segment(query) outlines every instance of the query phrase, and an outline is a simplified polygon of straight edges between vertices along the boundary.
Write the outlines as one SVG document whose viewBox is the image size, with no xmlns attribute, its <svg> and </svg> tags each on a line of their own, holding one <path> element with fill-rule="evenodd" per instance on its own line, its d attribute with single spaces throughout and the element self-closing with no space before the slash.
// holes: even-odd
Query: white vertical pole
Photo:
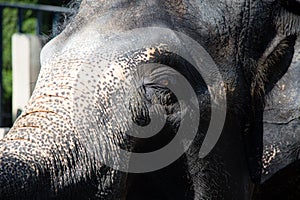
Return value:
<svg viewBox="0 0 300 200">
<path fill-rule="evenodd" d="M 17 112 L 23 109 L 30 97 L 33 91 L 38 75 L 40 68 L 40 57 L 39 59 L 41 48 L 41 44 L 40 40 L 37 36 L 33 35 L 23 34 L 17 33 L 12 36 L 12 57 L 13 63 L 12 61 L 13 67 L 12 65 L 13 73 L 13 92 L 12 96 L 13 106 L 12 110 L 13 116 L 13 120 L 15 120 L 17 116 Z"/>
</svg>

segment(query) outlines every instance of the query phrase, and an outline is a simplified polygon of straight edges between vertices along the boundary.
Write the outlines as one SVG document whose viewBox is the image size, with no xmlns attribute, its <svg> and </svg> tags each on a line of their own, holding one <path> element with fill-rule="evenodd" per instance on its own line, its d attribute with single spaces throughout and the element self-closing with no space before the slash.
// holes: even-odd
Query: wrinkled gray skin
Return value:
<svg viewBox="0 0 300 200">
<path fill-rule="evenodd" d="M 298 38 L 295 48 L 295 53 L 290 67 L 287 72 L 269 93 L 266 97 L 264 116 L 264 135 L 263 139 L 264 143 L 263 159 L 262 188 L 261 198 L 264 199 L 267 197 L 271 199 L 277 198 L 284 199 L 298 199 L 300 195 L 299 190 L 300 165 L 299 159 L 300 123 L 300 78 L 300 41 Z"/>
<path fill-rule="evenodd" d="M 41 55 L 42 69 L 33 95 L 25 110 L 15 123 L 8 135 L 0 143 L 0 199 L 189 199 L 251 199 L 254 186 L 260 182 L 262 169 L 263 135 L 263 109 L 265 93 L 272 88 L 288 69 L 292 58 L 296 35 L 299 30 L 298 1 L 262 1 L 222 0 L 218 1 L 204 0 L 163 0 L 149 1 L 143 0 L 129 1 L 125 0 L 99 1 L 82 1 L 78 14 L 62 33 L 45 46 Z M 202 160 L 198 156 L 200 147 L 209 119 L 209 98 L 207 90 L 200 78 L 189 74 L 189 66 L 185 68 L 188 79 L 194 83 L 201 107 L 201 127 L 192 145 L 184 155 L 171 165 L 158 171 L 145 174 L 130 174 L 118 171 L 106 166 L 101 162 L 102 158 L 112 156 L 113 144 L 117 144 L 128 150 L 147 152 L 164 145 L 177 130 L 181 111 L 176 100 L 165 85 L 153 85 L 150 81 L 164 83 L 164 79 L 159 77 L 168 76 L 168 71 L 162 67 L 159 72 L 158 80 L 147 79 L 148 85 L 142 81 L 148 77 L 135 77 L 134 73 L 137 67 L 145 62 L 152 63 L 163 62 L 161 59 L 167 51 L 154 44 L 151 51 L 149 47 L 137 52 L 123 52 L 122 46 L 134 41 L 124 35 L 124 31 L 149 26 L 162 26 L 187 34 L 203 46 L 216 63 L 224 79 L 227 91 L 228 109 L 227 117 L 221 137 L 212 152 Z M 128 137 L 127 132 L 133 124 L 143 125 L 147 124 L 149 106 L 155 102 L 159 102 L 167 112 L 167 124 L 162 133 L 148 144 Z M 137 43 L 147 39 L 132 36 Z"/>
<path fill-rule="evenodd" d="M 287 72 L 270 92 L 266 97 L 266 104 L 264 114 L 264 145 L 265 152 L 264 161 L 264 176 L 263 181 L 268 178 L 276 172 L 277 172 L 278 168 L 282 168 L 297 160 L 299 147 L 300 128 L 299 124 L 300 116 L 300 74 L 300 40 L 297 40 L 295 52 L 292 63 Z"/>
</svg>

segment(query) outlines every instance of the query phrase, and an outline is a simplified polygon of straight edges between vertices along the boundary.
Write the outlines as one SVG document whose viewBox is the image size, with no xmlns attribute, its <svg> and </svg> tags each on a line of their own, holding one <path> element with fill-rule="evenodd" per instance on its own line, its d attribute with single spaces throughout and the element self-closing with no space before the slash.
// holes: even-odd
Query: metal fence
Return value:
<svg viewBox="0 0 300 200">
<path fill-rule="evenodd" d="M 66 13 L 71 13 L 72 11 L 73 10 L 63 7 L 53 6 L 47 5 L 29 4 L 7 3 L 0 3 L 0 50 L 1 48 L 0 57 L 0 127 L 4 126 L 4 118 L 6 117 L 10 117 L 12 113 L 4 113 L 3 110 L 3 81 L 2 77 L 3 61 L 3 12 L 4 9 L 17 9 L 18 13 L 17 22 L 17 29 L 19 33 L 23 33 L 23 26 L 24 16 L 24 11 L 29 10 L 33 11 L 37 20 L 36 25 L 36 32 L 37 36 L 42 34 L 43 19 L 43 14 L 46 13 L 51 13 L 52 15 L 52 35 L 54 36 L 58 34 L 58 29 L 59 21 L 62 15 Z"/>
</svg>

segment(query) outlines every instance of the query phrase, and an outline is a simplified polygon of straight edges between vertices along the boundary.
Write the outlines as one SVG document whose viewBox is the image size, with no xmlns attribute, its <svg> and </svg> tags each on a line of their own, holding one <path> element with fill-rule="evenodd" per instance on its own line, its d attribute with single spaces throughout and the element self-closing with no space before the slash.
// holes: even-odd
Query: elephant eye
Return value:
<svg viewBox="0 0 300 200">
<path fill-rule="evenodd" d="M 164 79 L 160 81 L 160 84 L 164 86 L 168 86 L 169 84 L 169 80 Z"/>
<path fill-rule="evenodd" d="M 160 66 L 158 67 L 152 71 L 149 77 L 151 83 L 155 83 L 161 86 L 161 87 L 165 87 L 174 86 L 178 84 L 178 80 L 180 80 L 178 77 L 178 73 L 174 70 L 168 67 L 162 66 Z"/>
</svg>

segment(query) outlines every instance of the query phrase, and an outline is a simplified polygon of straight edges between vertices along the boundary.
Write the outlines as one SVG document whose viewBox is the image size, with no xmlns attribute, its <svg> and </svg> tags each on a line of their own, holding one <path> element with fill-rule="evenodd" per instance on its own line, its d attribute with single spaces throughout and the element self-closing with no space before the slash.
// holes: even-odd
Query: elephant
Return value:
<svg viewBox="0 0 300 200">
<path fill-rule="evenodd" d="M 271 178 L 263 171 L 268 169 L 267 147 L 272 141 L 271 136 L 264 136 L 264 131 L 275 127 L 266 127 L 268 116 L 268 102 L 276 101 L 272 94 L 274 87 L 288 71 L 293 58 L 300 25 L 299 0 L 259 0 L 255 1 L 237 0 L 228 1 L 194 0 L 135 0 L 83 0 L 73 3 L 76 13 L 59 35 L 46 44 L 41 53 L 41 70 L 34 92 L 26 107 L 4 139 L 0 141 L 0 199 L 154 199 L 251 199 L 257 191 L 263 196 L 269 188 L 260 182 Z M 274 165 L 273 174 L 284 167 L 286 161 L 282 159 L 282 164 Z M 159 151 L 170 144 L 176 144 L 164 154 Z M 176 140 L 179 132 L 184 132 L 181 140 Z M 187 83 L 191 87 L 181 87 Z M 274 95 L 282 93 L 275 90 Z M 220 128 L 210 132 L 216 126 Z"/>
</svg>

